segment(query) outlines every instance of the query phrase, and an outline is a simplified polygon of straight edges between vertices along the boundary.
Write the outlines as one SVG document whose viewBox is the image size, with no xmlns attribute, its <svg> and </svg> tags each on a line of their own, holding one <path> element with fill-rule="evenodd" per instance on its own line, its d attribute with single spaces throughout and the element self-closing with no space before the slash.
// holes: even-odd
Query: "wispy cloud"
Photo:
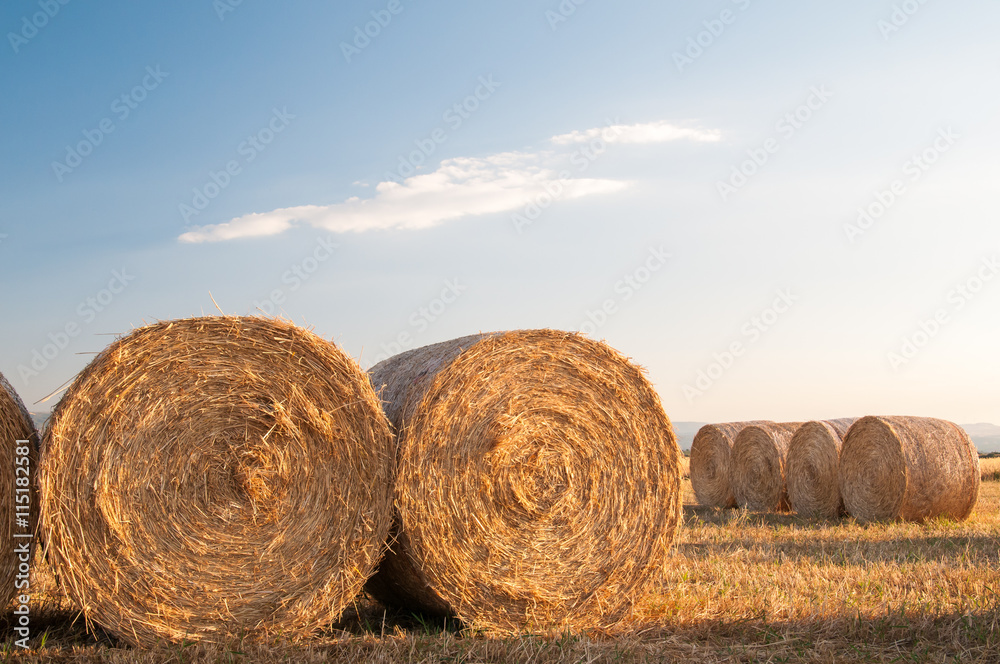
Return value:
<svg viewBox="0 0 1000 664">
<path fill-rule="evenodd" d="M 418 229 L 427 228 L 461 217 L 501 212 L 522 206 L 548 183 L 558 180 L 557 172 L 540 164 L 540 155 L 521 153 L 503 153 L 485 158 L 460 158 L 445 160 L 435 172 L 410 177 L 402 183 L 388 181 L 378 184 L 374 198 L 364 199 L 353 197 L 342 203 L 325 206 L 308 205 L 278 209 L 270 212 L 246 215 L 222 224 L 191 230 L 180 237 L 183 242 L 207 242 L 279 234 L 297 225 L 307 225 L 341 233 L 388 229 Z M 621 181 L 579 178 L 568 181 L 565 197 L 570 198 L 617 191 L 628 184 Z"/>
<path fill-rule="evenodd" d="M 277 235 L 301 224 L 339 233 L 394 229 L 423 229 L 464 217 L 509 211 L 525 205 L 548 185 L 560 180 L 563 190 L 561 200 L 617 192 L 630 186 L 627 181 L 587 178 L 563 178 L 556 165 L 566 155 L 551 151 L 533 152 L 507 152 L 481 158 L 456 158 L 444 160 L 435 171 L 410 177 L 400 183 L 389 181 L 378 183 L 372 198 L 352 197 L 341 203 L 323 206 L 304 205 L 245 215 L 220 224 L 193 228 L 178 237 L 181 242 L 198 243 Z M 705 137 L 714 133 L 680 128 L 664 123 L 617 125 L 553 137 L 549 142 L 561 146 L 571 146 L 604 135 L 609 142 L 652 143 L 683 139 L 698 140 L 719 140 Z"/>
<path fill-rule="evenodd" d="M 611 125 L 604 127 L 572 132 L 551 137 L 550 142 L 557 145 L 571 145 L 589 142 L 600 137 L 607 143 L 646 144 L 660 143 L 678 140 L 690 140 L 700 142 L 715 142 L 721 140 L 721 132 L 717 130 L 707 130 L 677 126 L 666 121 L 628 125 Z"/>
</svg>

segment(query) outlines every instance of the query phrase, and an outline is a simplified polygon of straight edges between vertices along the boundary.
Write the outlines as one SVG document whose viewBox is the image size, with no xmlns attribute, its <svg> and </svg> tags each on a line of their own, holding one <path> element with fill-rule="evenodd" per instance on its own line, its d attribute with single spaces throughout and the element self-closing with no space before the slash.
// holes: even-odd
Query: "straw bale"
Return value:
<svg viewBox="0 0 1000 664">
<path fill-rule="evenodd" d="M 794 434 L 789 445 L 786 475 L 789 502 L 792 510 L 801 515 L 825 518 L 835 518 L 845 513 L 839 487 L 839 460 L 843 437 L 857 418 L 844 418 L 833 420 L 805 422 Z"/>
<path fill-rule="evenodd" d="M 133 644 L 148 646 L 160 640 L 295 639 L 329 626 L 353 600 L 380 559 L 391 524 L 393 447 L 390 429 L 364 371 L 337 346 L 287 322 L 263 318 L 221 316 L 168 321 L 140 328 L 110 344 L 76 379 L 55 410 L 43 440 L 40 479 L 42 520 L 50 563 L 85 616 Z"/>
<path fill-rule="evenodd" d="M 693 440 L 690 455 L 690 477 L 696 497 L 700 505 L 718 507 L 736 507 L 737 503 L 732 490 L 731 477 L 731 453 L 734 440 L 740 431 L 747 426 L 761 423 L 758 421 L 708 424 L 700 428 Z"/>
<path fill-rule="evenodd" d="M 785 467 L 790 440 L 801 423 L 758 422 L 742 429 L 734 440 L 731 461 L 731 479 L 734 495 L 738 505 L 756 511 L 787 511 L 789 507 L 785 477 Z"/>
<path fill-rule="evenodd" d="M 34 534 L 36 530 L 38 509 L 36 474 L 37 468 L 39 437 L 29 413 L 18 395 L 1 373 L 0 375 L 0 444 L 5 462 L 0 465 L 0 501 L 6 513 L 0 521 L 0 606 L 6 606 L 17 592 L 16 579 L 20 565 L 24 562 L 30 567 L 35 547 Z M 15 547 L 19 547 L 28 542 L 27 561 L 22 561 L 19 554 L 15 555 Z M 15 512 L 17 504 L 28 504 L 28 512 Z M 27 465 L 15 465 L 15 460 L 27 458 Z M 32 538 L 15 538 L 15 533 L 32 535 Z M 26 519 L 20 526 L 15 517 Z M 17 441 L 29 441 L 25 445 Z"/>
<path fill-rule="evenodd" d="M 897 520 L 921 521 L 940 516 L 963 520 L 970 515 L 978 499 L 981 478 L 977 450 L 968 435 L 960 426 L 944 420 L 920 417 L 880 417 L 870 416 L 858 420 L 847 432 L 841 453 L 840 488 L 848 513 L 862 521 Z"/>
<path fill-rule="evenodd" d="M 386 411 L 397 432 L 398 457 L 396 542 L 367 588 L 384 603 L 435 613 L 453 613 L 470 626 L 504 633 L 537 630 L 606 628 L 626 616 L 638 593 L 660 571 L 676 536 L 680 514 L 680 451 L 657 395 L 639 368 L 608 346 L 571 333 L 541 329 L 470 336 L 406 352 L 376 365 L 371 372 L 373 383 L 382 390 Z"/>
</svg>

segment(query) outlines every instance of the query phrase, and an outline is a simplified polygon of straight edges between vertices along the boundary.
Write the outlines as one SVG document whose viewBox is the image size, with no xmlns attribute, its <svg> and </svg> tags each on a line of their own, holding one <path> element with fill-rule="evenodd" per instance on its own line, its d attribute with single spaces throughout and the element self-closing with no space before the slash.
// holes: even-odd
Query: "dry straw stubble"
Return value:
<svg viewBox="0 0 1000 664">
<path fill-rule="evenodd" d="M 981 480 L 978 453 L 967 433 L 958 425 L 944 420 L 920 417 L 881 417 L 869 416 L 859 420 L 848 430 L 841 453 L 840 488 L 848 513 L 862 521 L 893 520 L 897 519 L 919 521 L 940 516 L 963 520 L 970 515 L 977 502 Z"/>
<path fill-rule="evenodd" d="M 807 422 L 797 429 L 789 445 L 786 473 L 788 496 L 791 509 L 800 515 L 827 518 L 836 518 L 844 513 L 843 502 L 839 487 L 839 469 L 842 440 L 849 428 L 857 419 L 851 418 Z"/>
<path fill-rule="evenodd" d="M 0 504 L 6 512 L 0 520 L 0 555 L 2 559 L 0 568 L 0 605 L 6 606 L 17 592 L 15 584 L 21 563 L 29 565 L 34 549 L 28 538 L 15 540 L 14 534 L 34 533 L 38 515 L 35 475 L 37 464 L 38 435 L 31 418 L 22 401 L 4 376 L 0 373 L 0 447 L 3 451 L 4 462 L 0 466 Z M 15 504 L 23 505 L 26 496 L 30 508 L 26 517 L 21 517 L 22 512 L 17 512 L 18 518 L 25 518 L 26 525 L 19 525 L 15 518 Z M 20 554 L 15 555 L 15 548 L 25 541 L 29 542 L 28 561 L 20 560 Z M 17 465 L 15 460 L 27 458 L 28 465 Z M 18 450 L 27 451 L 27 455 L 17 454 Z M 17 443 L 19 441 L 28 441 L 27 445 Z"/>
<path fill-rule="evenodd" d="M 381 362 L 371 372 L 374 385 L 382 387 L 387 413 L 398 433 L 397 540 L 368 587 L 382 602 L 439 613 L 452 612 L 469 625 L 497 632 L 601 628 L 617 624 L 629 611 L 636 596 L 660 570 L 675 538 L 680 517 L 680 470 L 678 445 L 658 397 L 640 370 L 608 346 L 569 332 L 531 330 L 470 336 L 410 351 Z"/>
<path fill-rule="evenodd" d="M 732 489 L 731 476 L 731 457 L 733 442 L 740 431 L 747 426 L 762 423 L 757 421 L 709 424 L 700 428 L 693 439 L 690 455 L 690 477 L 696 498 L 701 505 L 719 507 L 736 507 L 737 503 Z"/>
<path fill-rule="evenodd" d="M 42 445 L 40 488 L 49 561 L 87 617 L 131 643 L 147 646 L 163 639 L 296 638 L 330 625 L 354 599 L 380 558 L 391 523 L 392 442 L 389 427 L 366 376 L 354 361 L 333 344 L 287 322 L 262 318 L 210 317 L 165 322 L 138 329 L 109 345 L 76 379 L 54 412 Z"/>
<path fill-rule="evenodd" d="M 737 505 L 756 511 L 785 511 L 789 509 L 786 481 L 786 469 L 787 453 L 792 436 L 801 423 L 758 422 L 742 429 L 734 440 L 731 459 L 731 480 Z"/>
</svg>

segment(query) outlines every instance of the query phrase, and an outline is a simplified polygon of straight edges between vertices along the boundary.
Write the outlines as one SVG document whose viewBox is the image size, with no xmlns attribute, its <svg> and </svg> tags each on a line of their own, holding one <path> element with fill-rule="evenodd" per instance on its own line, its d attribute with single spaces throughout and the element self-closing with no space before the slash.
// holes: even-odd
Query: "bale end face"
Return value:
<svg viewBox="0 0 1000 664">
<path fill-rule="evenodd" d="M 909 520 L 920 521 L 940 516 L 962 520 L 970 515 L 978 499 L 980 477 L 978 454 L 968 434 L 951 422 L 930 418 L 908 417 L 870 417 L 857 421 L 846 434 L 841 454 L 840 488 L 847 511 L 861 521 Z"/>
<path fill-rule="evenodd" d="M 701 505 L 726 508 L 736 507 L 737 503 L 732 486 L 732 447 L 739 432 L 747 426 L 769 424 L 761 421 L 735 422 L 708 424 L 699 429 L 692 443 L 690 462 L 690 477 L 697 500 Z"/>
<path fill-rule="evenodd" d="M 527 330 L 460 339 L 411 351 L 385 361 L 371 371 L 376 384 L 386 384 L 387 411 L 400 434 L 396 502 L 403 534 L 369 586 L 380 599 L 406 607 L 447 607 L 469 625 L 500 633 L 542 630 L 605 628 L 619 622 L 646 581 L 659 571 L 676 536 L 680 513 L 680 459 L 672 429 L 655 392 L 639 369 L 608 347 L 575 334 L 548 330 Z"/>
<path fill-rule="evenodd" d="M 111 343 L 77 378 L 55 410 L 44 440 L 39 480 L 48 559 L 87 618 L 137 646 L 184 639 L 215 641 L 245 635 L 248 639 L 299 638 L 324 628 L 350 605 L 380 558 L 391 523 L 391 476 L 393 447 L 389 426 L 366 376 L 353 360 L 333 344 L 284 321 L 253 317 L 208 317 L 165 322 L 141 328 Z"/>
<path fill-rule="evenodd" d="M 731 453 L 732 439 L 716 425 L 707 425 L 698 430 L 693 442 L 690 455 L 690 477 L 696 498 L 701 505 L 719 507 L 735 507 L 736 503 L 731 484 Z"/>
<path fill-rule="evenodd" d="M 803 424 L 794 434 L 789 445 L 786 478 L 790 507 L 800 515 L 824 518 L 836 518 L 845 512 L 839 486 L 839 468 L 842 437 L 853 420 L 836 420 L 832 421 L 814 421 Z"/>
<path fill-rule="evenodd" d="M 731 460 L 733 492 L 738 505 L 754 511 L 787 511 L 789 507 L 785 478 L 785 469 L 788 446 L 798 423 L 759 423 L 742 428 L 734 441 Z"/>
</svg>

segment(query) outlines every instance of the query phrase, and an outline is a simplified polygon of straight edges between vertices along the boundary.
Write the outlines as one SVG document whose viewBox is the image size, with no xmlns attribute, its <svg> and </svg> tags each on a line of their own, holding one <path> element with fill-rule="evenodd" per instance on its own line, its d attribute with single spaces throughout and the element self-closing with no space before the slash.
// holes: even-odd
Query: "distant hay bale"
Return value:
<svg viewBox="0 0 1000 664">
<path fill-rule="evenodd" d="M 981 478 L 977 450 L 966 432 L 956 424 L 938 419 L 918 417 L 869 417 L 858 420 L 849 430 L 845 438 L 841 454 L 840 488 L 848 513 L 862 521 L 893 520 L 897 519 L 919 521 L 940 516 L 963 520 L 970 515 L 978 499 Z"/>
<path fill-rule="evenodd" d="M 571 333 L 542 329 L 470 336 L 405 352 L 376 365 L 371 372 L 374 386 L 384 388 L 385 409 L 398 434 L 397 541 L 366 588 L 383 603 L 439 614 L 452 613 L 473 627 L 506 633 L 533 630 L 605 628 L 619 622 L 654 575 L 660 572 L 676 536 L 680 513 L 679 447 L 656 393 L 639 368 L 608 346 Z"/>
<path fill-rule="evenodd" d="M 849 428 L 856 420 L 851 418 L 807 422 L 797 429 L 790 442 L 787 461 L 786 479 L 790 508 L 800 515 L 827 518 L 835 518 L 844 513 L 843 502 L 839 487 L 839 463 L 842 440 Z"/>
<path fill-rule="evenodd" d="M 21 400 L 7 380 L 0 373 L 0 447 L 3 451 L 3 462 L 0 466 L 0 502 L 5 512 L 0 521 L 0 557 L 0 607 L 6 606 L 17 592 L 15 585 L 22 561 L 14 549 L 25 542 L 29 542 L 28 565 L 34 551 L 34 538 L 19 538 L 15 541 L 15 534 L 34 534 L 36 529 L 38 506 L 36 487 L 38 433 L 28 412 Z M 19 452 L 27 452 L 28 466 L 15 466 L 15 459 L 25 457 Z M 24 505 L 24 495 L 28 498 L 29 512 L 16 512 L 16 504 Z M 27 519 L 27 525 L 16 525 L 15 516 Z M 29 441 L 27 445 L 19 445 L 17 441 Z"/>
<path fill-rule="evenodd" d="M 787 511 L 789 507 L 785 477 L 787 454 L 791 438 L 801 423 L 758 422 L 742 429 L 734 440 L 731 459 L 731 479 L 735 498 L 738 505 L 756 511 Z"/>
<path fill-rule="evenodd" d="M 391 526 L 392 441 L 390 429 L 365 373 L 345 352 L 310 332 L 279 320 L 229 316 L 176 320 L 140 328 L 112 343 L 80 374 L 56 408 L 43 441 L 40 490 L 49 561 L 87 617 L 130 643 L 149 647 L 159 640 L 295 639 L 327 626 L 351 603 L 378 562 Z"/>
<path fill-rule="evenodd" d="M 731 453 L 734 440 L 740 431 L 747 426 L 762 423 L 758 421 L 709 424 L 700 428 L 693 439 L 690 455 L 690 477 L 696 498 L 700 505 L 718 507 L 737 507 L 736 499 L 733 493 L 731 479 Z"/>
</svg>

